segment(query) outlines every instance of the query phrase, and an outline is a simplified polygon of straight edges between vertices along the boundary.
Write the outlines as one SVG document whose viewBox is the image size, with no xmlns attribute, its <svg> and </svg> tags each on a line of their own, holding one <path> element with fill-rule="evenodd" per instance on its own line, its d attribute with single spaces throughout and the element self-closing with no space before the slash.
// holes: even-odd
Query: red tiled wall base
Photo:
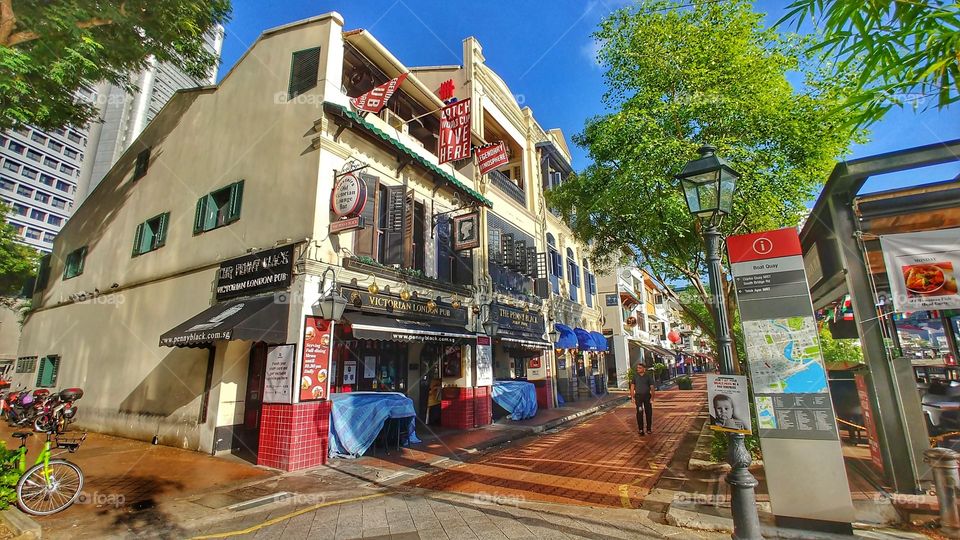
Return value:
<svg viewBox="0 0 960 540">
<path fill-rule="evenodd" d="M 550 377 L 546 377 L 544 385 L 540 386 L 539 384 L 536 388 L 537 401 L 539 409 L 548 409 L 553 407 L 553 399 L 551 399 L 552 387 L 552 381 Z"/>
<path fill-rule="evenodd" d="M 490 424 L 492 420 L 492 407 L 490 393 L 490 387 L 479 387 L 475 388 L 445 388 L 441 405 L 441 426 L 456 429 L 468 429 L 478 426 Z"/>
<path fill-rule="evenodd" d="M 294 404 L 262 404 L 262 410 L 257 464 L 287 471 L 293 471 L 321 465 L 327 463 L 330 412 L 331 406 L 329 400 Z"/>
</svg>

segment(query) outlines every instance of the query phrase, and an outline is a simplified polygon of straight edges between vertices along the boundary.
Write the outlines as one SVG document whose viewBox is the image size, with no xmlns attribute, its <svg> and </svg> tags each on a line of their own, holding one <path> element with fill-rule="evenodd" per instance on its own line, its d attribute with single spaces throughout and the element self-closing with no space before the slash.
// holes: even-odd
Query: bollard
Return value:
<svg viewBox="0 0 960 540">
<path fill-rule="evenodd" d="M 951 538 L 960 538 L 960 514 L 957 507 L 957 490 L 960 485 L 958 478 L 958 460 L 960 454 L 949 449 L 943 448 L 933 448 L 924 451 L 924 461 L 932 466 L 936 493 L 940 509 L 940 523 L 942 533 Z"/>
<path fill-rule="evenodd" d="M 728 461 L 731 466 L 731 470 L 727 475 L 726 482 L 731 486 L 731 506 L 734 522 L 734 533 L 731 539 L 738 540 L 762 540 L 761 531 L 755 497 L 755 488 L 758 482 L 748 469 L 752 461 L 752 457 L 745 444 L 745 435 L 737 433 L 730 433 L 728 440 Z"/>
</svg>

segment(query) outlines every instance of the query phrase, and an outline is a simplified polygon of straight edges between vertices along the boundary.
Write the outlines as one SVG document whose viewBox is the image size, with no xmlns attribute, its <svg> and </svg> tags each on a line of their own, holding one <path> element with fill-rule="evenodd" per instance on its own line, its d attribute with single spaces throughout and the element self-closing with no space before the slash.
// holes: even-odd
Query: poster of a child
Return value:
<svg viewBox="0 0 960 540">
<path fill-rule="evenodd" d="M 711 429 L 732 432 L 747 434 L 751 433 L 750 412 L 746 378 L 742 376 L 708 374 L 707 380 L 708 390 L 708 399 L 711 421 Z"/>
</svg>

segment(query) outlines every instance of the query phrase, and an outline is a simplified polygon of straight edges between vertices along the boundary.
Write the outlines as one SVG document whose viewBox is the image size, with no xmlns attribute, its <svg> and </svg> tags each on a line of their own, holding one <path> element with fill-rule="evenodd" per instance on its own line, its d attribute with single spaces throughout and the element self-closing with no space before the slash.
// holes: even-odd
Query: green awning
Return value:
<svg viewBox="0 0 960 540">
<path fill-rule="evenodd" d="M 416 152 L 367 121 L 356 113 L 338 104 L 330 102 L 323 102 L 325 111 L 339 116 L 348 119 L 368 132 L 388 143 L 402 153 L 411 158 L 429 171 L 441 178 L 455 189 L 459 191 L 478 203 L 488 207 L 493 207 L 492 202 L 479 193 L 458 180 L 454 176 L 435 165 Z"/>
</svg>

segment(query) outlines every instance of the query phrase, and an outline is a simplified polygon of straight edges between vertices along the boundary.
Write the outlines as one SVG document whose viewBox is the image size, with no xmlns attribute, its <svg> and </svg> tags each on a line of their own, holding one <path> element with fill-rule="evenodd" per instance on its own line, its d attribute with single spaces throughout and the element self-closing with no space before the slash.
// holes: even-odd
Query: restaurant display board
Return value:
<svg viewBox="0 0 960 540">
<path fill-rule="evenodd" d="M 288 288 L 291 282 L 294 253 L 294 244 L 263 251 L 226 261 L 220 264 L 217 275 L 216 290 L 216 298 L 217 302 L 240 296 L 246 296 L 265 291 Z"/>
<path fill-rule="evenodd" d="M 303 339 L 303 352 L 300 387 L 299 401 L 309 401 L 326 399 L 328 397 L 330 381 L 330 367 L 332 348 L 333 321 L 307 315 L 305 319 L 305 327 Z"/>
<path fill-rule="evenodd" d="M 713 430 L 745 434 L 752 434 L 750 414 L 747 378 L 743 376 L 711 374 L 707 374 L 708 404 L 711 422 L 709 427 Z"/>
<path fill-rule="evenodd" d="M 438 157 L 440 164 L 471 158 L 471 98 L 454 102 L 441 110 Z"/>
<path fill-rule="evenodd" d="M 492 341 L 490 337 L 485 335 L 477 335 L 477 342 L 476 365 L 477 377 L 476 386 L 491 386 L 493 382 L 492 357 Z"/>
<path fill-rule="evenodd" d="M 743 329 L 746 353 L 755 401 L 758 425 L 773 513 L 782 525 L 815 525 L 836 532 L 850 532 L 853 510 L 825 368 L 821 356 L 817 327 L 804 268 L 801 246 L 795 227 L 727 238 L 727 247 Z M 796 482 L 798 471 L 802 471 L 804 482 Z"/>
<path fill-rule="evenodd" d="M 948 309 L 960 309 L 957 277 L 960 272 L 960 228 L 880 236 L 880 241 L 895 310 L 899 312 L 907 312 Z"/>
<path fill-rule="evenodd" d="M 864 375 L 860 374 L 855 374 L 855 382 L 858 396 L 863 416 L 863 422 L 867 432 L 868 443 L 870 450 L 871 462 L 878 472 L 884 473 L 883 457 L 880 448 L 879 441 L 872 404 L 868 393 L 866 381 Z"/>
<path fill-rule="evenodd" d="M 263 399 L 263 403 L 282 403 L 287 404 L 292 403 L 293 370 L 296 345 L 291 344 L 287 345 L 273 346 L 267 348 L 267 360 L 265 369 Z"/>
</svg>

